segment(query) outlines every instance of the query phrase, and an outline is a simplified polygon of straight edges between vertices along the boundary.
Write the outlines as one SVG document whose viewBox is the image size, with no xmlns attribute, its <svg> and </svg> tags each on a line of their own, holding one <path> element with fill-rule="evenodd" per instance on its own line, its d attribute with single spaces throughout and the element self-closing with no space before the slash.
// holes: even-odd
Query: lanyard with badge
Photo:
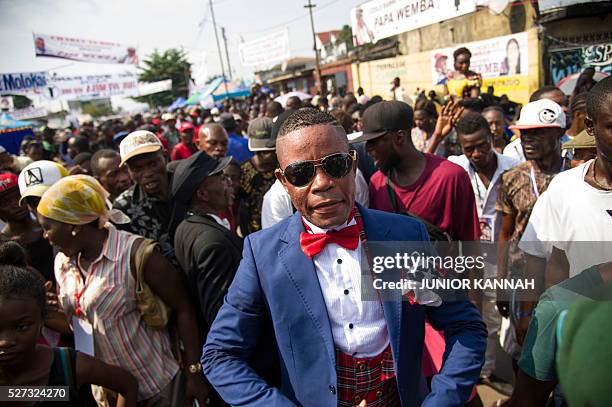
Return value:
<svg viewBox="0 0 612 407">
<path fill-rule="evenodd" d="M 84 316 L 81 306 L 81 299 L 87 287 L 87 282 L 89 275 L 86 278 L 80 270 L 80 266 L 78 260 L 76 266 L 79 271 L 79 274 L 83 283 L 81 290 L 79 290 L 77 282 L 78 278 L 77 273 L 73 271 L 75 276 L 74 285 L 74 294 L 75 310 L 74 314 L 71 318 L 71 323 L 73 330 L 76 350 L 94 357 L 94 350 L 93 327 Z"/>
<path fill-rule="evenodd" d="M 495 239 L 495 215 L 487 215 L 483 214 L 486 205 L 487 191 L 481 193 L 480 183 L 478 181 L 479 176 L 474 166 L 470 162 L 470 166 L 473 172 L 470 174 L 475 185 L 479 203 L 480 211 L 479 221 L 480 235 L 480 240 L 483 242 L 493 243 Z"/>
<path fill-rule="evenodd" d="M 530 183 L 532 187 L 532 190 L 537 200 L 540 196 L 540 192 L 536 182 L 535 171 L 534 166 L 532 161 L 530 161 Z M 563 171 L 565 167 L 565 158 L 563 158 L 559 172 L 563 172 Z"/>
</svg>

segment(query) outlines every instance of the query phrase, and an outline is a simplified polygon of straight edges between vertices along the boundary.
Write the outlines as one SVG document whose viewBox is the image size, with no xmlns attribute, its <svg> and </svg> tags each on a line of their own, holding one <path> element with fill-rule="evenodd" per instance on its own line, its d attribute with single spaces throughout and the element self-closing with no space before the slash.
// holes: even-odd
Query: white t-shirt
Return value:
<svg viewBox="0 0 612 407">
<path fill-rule="evenodd" d="M 293 206 L 289 195 L 285 190 L 281 182 L 277 179 L 272 186 L 265 194 L 263 199 L 261 221 L 262 229 L 270 227 L 293 214 Z M 369 207 L 369 192 L 368 185 L 359 169 L 357 169 L 356 176 L 356 183 L 355 200 L 364 207 Z"/>
<path fill-rule="evenodd" d="M 511 142 L 505 147 L 503 151 L 503 155 L 513 158 L 517 160 L 521 163 L 526 161 L 522 147 L 520 138 L 516 138 L 515 140 Z"/>
<path fill-rule="evenodd" d="M 592 160 L 579 166 L 556 175 L 547 189 L 536 202 L 526 229 L 519 244 L 520 249 L 532 255 L 545 258 L 549 258 L 553 246 L 565 252 L 570 267 L 569 276 L 571 278 L 591 266 L 612 261 L 612 191 L 604 191 L 593 187 L 584 181 L 584 177 L 594 160 Z"/>
</svg>

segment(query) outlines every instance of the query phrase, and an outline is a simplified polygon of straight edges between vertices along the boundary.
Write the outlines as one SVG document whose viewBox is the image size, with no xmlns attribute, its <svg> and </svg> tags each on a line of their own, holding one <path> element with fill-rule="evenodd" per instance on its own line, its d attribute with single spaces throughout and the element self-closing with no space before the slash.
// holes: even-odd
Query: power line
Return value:
<svg viewBox="0 0 612 407">
<path fill-rule="evenodd" d="M 309 16 L 309 11 L 304 14 L 286 21 L 266 28 L 244 32 L 240 32 L 239 35 L 259 33 L 270 31 L 280 27 L 282 27 L 294 22 L 298 21 Z M 318 9 L 313 12 L 316 13 L 339 1 L 340 0 L 332 0 L 327 3 L 317 8 Z"/>
</svg>

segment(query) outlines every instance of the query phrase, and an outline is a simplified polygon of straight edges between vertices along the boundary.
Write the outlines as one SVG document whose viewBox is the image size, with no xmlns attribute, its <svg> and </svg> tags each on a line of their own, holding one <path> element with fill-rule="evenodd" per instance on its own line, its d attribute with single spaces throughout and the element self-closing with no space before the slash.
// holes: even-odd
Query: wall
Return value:
<svg viewBox="0 0 612 407">
<path fill-rule="evenodd" d="M 394 77 L 399 77 L 403 88 L 411 94 L 415 92 L 417 88 L 429 90 L 433 89 L 441 95 L 443 94 L 443 86 L 433 86 L 432 69 L 432 54 L 436 51 L 433 49 L 386 59 L 354 64 L 352 66 L 354 88 L 362 86 L 365 92 L 370 96 L 377 94 L 388 100 L 391 96 L 390 83 Z M 528 33 L 528 55 L 529 63 L 527 75 L 516 77 L 503 77 L 486 79 L 484 84 L 483 91 L 490 85 L 495 86 L 495 94 L 499 96 L 506 93 L 513 100 L 524 104 L 529 100 L 529 95 L 539 87 L 543 73 L 540 42 L 537 29 L 530 29 Z M 453 45 L 458 47 L 461 42 Z"/>
</svg>

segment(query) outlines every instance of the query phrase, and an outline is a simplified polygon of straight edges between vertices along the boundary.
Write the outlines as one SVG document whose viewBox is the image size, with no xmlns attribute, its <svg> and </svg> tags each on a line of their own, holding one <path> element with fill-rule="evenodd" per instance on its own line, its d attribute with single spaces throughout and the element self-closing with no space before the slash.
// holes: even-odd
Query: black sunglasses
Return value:
<svg viewBox="0 0 612 407">
<path fill-rule="evenodd" d="M 335 153 L 322 158 L 318 160 L 296 162 L 289 165 L 283 170 L 281 169 L 281 173 L 289 183 L 296 187 L 302 187 L 310 183 L 314 178 L 316 171 L 316 167 L 320 166 L 327 175 L 333 178 L 338 179 L 345 177 L 351 171 L 356 155 L 355 150 L 348 153 Z"/>
</svg>

